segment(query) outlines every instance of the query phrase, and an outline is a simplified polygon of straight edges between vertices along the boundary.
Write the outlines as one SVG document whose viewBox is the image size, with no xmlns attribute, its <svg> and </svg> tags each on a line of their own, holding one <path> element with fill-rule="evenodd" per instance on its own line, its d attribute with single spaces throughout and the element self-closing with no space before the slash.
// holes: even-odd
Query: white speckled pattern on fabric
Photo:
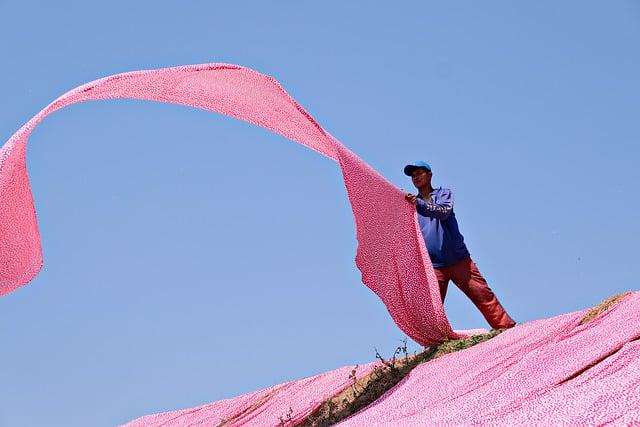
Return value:
<svg viewBox="0 0 640 427">
<path fill-rule="evenodd" d="M 122 98 L 153 100 L 193 106 L 238 118 L 281 134 L 339 162 L 355 218 L 358 243 L 356 263 L 362 274 L 362 281 L 382 299 L 394 321 L 407 335 L 420 344 L 428 346 L 441 341 L 445 338 L 462 336 L 452 330 L 446 318 L 440 298 L 439 287 L 418 227 L 414 207 L 404 201 L 404 194 L 319 126 L 282 88 L 274 79 L 243 67 L 225 64 L 204 64 L 118 74 L 88 83 L 66 93 L 36 115 L 10 138 L 0 150 L 0 285 L 0 296 L 28 283 L 40 271 L 42 264 L 41 244 L 26 166 L 26 143 L 33 128 L 50 113 L 71 104 L 91 100 Z"/>
<path fill-rule="evenodd" d="M 286 426 L 293 426 L 301 423 L 326 400 L 342 391 L 351 385 L 352 381 L 349 376 L 354 367 L 344 367 L 318 375 L 290 382 L 234 398 L 222 400 L 209 404 L 188 409 L 144 416 L 125 425 L 129 427 L 156 426 L 208 426 L 219 425 L 223 420 L 228 422 L 228 426 L 275 426 L 280 424 L 280 419 L 284 420 Z M 369 364 L 355 368 L 357 379 L 368 375 L 376 364 Z"/>
<path fill-rule="evenodd" d="M 367 408 L 343 422 L 340 426 L 494 425 L 599 425 L 612 423 L 618 425 L 640 425 L 640 293 L 636 292 L 623 300 L 608 312 L 593 321 L 580 325 L 584 313 L 579 312 L 521 325 L 471 349 L 450 354 L 417 367 L 400 383 Z"/>
</svg>

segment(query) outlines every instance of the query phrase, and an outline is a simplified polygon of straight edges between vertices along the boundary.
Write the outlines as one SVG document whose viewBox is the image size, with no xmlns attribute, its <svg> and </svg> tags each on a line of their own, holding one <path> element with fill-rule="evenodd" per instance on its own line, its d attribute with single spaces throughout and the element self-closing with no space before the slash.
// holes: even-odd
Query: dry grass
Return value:
<svg viewBox="0 0 640 427">
<path fill-rule="evenodd" d="M 620 301 L 627 296 L 631 294 L 631 292 L 625 292 L 627 293 L 618 294 L 606 299 L 601 303 L 589 310 L 585 315 L 579 324 L 584 324 L 589 322 L 596 318 L 608 310 Z"/>
</svg>

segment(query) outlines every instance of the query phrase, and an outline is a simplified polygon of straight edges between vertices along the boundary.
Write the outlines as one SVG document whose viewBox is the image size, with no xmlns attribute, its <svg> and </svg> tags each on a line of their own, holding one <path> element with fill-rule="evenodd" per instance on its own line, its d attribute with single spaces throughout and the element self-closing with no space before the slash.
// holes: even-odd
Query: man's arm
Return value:
<svg viewBox="0 0 640 427">
<path fill-rule="evenodd" d="M 431 202 L 427 202 L 422 199 L 418 198 L 414 195 L 407 195 L 405 199 L 416 206 L 416 210 L 420 215 L 435 218 L 441 220 L 447 219 L 453 209 L 454 200 L 452 192 L 448 189 L 443 191 L 439 198 L 437 203 Z"/>
</svg>

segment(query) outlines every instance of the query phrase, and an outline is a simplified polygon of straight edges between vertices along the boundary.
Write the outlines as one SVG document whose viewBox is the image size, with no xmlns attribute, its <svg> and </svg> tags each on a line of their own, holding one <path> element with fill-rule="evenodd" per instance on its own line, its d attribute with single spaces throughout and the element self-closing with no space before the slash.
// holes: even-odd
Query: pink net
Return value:
<svg viewBox="0 0 640 427">
<path fill-rule="evenodd" d="M 263 426 L 275 426 L 280 425 L 293 426 L 301 423 L 326 400 L 341 392 L 352 385 L 351 372 L 355 368 L 356 378 L 361 378 L 369 374 L 375 365 L 370 364 L 359 367 L 345 367 L 315 376 L 290 382 L 234 398 L 218 401 L 210 404 L 183 410 L 145 416 L 126 424 L 127 427 L 157 426 L 176 426 L 219 425 L 226 421 L 224 425 Z"/>
<path fill-rule="evenodd" d="M 521 325 L 470 349 L 450 354 L 418 366 L 396 386 L 366 408 L 339 424 L 345 426 L 488 425 L 640 425 L 640 292 L 627 297 L 604 315 L 584 325 L 580 324 L 585 312 L 577 312 Z M 236 398 L 217 402 L 197 408 L 143 417 L 133 422 L 131 426 L 154 425 L 213 425 L 232 414 L 238 414 L 230 425 L 279 425 L 280 417 L 292 404 L 290 426 L 302 423 L 324 399 L 335 395 L 349 386 L 348 374 L 350 368 L 342 368 L 315 377 L 293 382 Z M 359 379 L 364 377 L 374 366 L 369 364 L 358 372 Z M 269 402 L 263 396 L 274 399 Z M 254 414 L 249 410 L 256 407 Z"/>
<path fill-rule="evenodd" d="M 620 425 L 640 424 L 640 306 L 640 293 L 633 293 L 603 316 L 584 325 L 579 325 L 584 313 L 574 313 L 522 325 L 468 350 L 451 354 L 417 367 L 400 383 L 367 408 L 340 424 L 346 426 L 431 425 L 599 425 L 612 423 Z"/>
<path fill-rule="evenodd" d="M 42 264 L 42 251 L 30 186 L 27 175 L 25 154 L 28 137 L 33 128 L 50 113 L 71 104 L 91 100 L 126 98 L 153 100 L 193 106 L 238 118 L 271 130 L 315 150 L 339 163 L 354 213 L 358 243 L 356 263 L 362 274 L 362 281 L 381 298 L 394 321 L 412 339 L 426 347 L 447 337 L 461 336 L 451 329 L 444 312 L 440 297 L 438 284 L 416 221 L 415 209 L 403 199 L 404 194 L 329 134 L 285 92 L 274 79 L 243 67 L 224 64 L 205 64 L 119 74 L 91 82 L 68 92 L 41 111 L 13 135 L 0 150 L 0 275 L 0 296 L 28 283 L 39 271 Z"/>
</svg>

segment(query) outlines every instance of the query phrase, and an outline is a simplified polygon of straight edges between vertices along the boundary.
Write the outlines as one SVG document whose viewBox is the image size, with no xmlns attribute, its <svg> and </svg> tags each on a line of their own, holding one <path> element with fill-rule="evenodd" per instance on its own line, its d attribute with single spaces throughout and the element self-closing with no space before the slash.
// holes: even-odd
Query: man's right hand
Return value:
<svg viewBox="0 0 640 427">
<path fill-rule="evenodd" d="M 413 194 L 409 193 L 408 192 L 405 196 L 405 200 L 414 205 L 414 206 L 417 205 L 417 196 Z"/>
</svg>

